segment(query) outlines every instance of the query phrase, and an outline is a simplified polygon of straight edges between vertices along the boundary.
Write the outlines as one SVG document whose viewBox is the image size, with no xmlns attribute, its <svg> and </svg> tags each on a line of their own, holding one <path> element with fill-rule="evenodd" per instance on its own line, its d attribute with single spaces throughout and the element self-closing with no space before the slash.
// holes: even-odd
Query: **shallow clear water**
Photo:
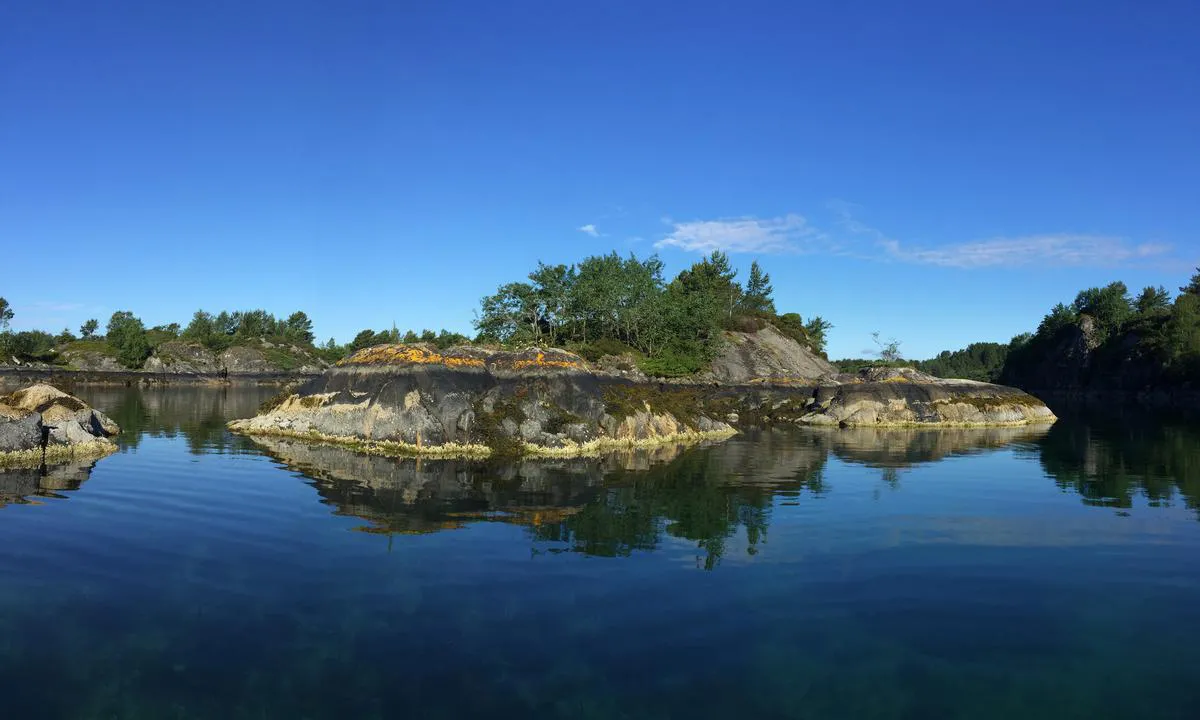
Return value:
<svg viewBox="0 0 1200 720">
<path fill-rule="evenodd" d="M 417 718 L 463 717 L 680 718 L 1200 718 L 1200 429 L 1141 420 L 1066 420 L 1047 431 L 850 432 L 764 431 L 699 449 L 511 466 L 366 458 L 292 442 L 258 443 L 226 434 L 224 420 L 249 414 L 273 389 L 77 389 L 125 426 L 122 452 L 89 466 L 0 475 L 0 690 L 4 718 Z"/>
</svg>

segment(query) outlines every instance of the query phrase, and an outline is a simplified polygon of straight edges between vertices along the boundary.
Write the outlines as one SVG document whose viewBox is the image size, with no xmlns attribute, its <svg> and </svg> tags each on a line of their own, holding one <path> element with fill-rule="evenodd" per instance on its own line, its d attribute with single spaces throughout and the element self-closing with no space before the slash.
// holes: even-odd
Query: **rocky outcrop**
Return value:
<svg viewBox="0 0 1200 720">
<path fill-rule="evenodd" d="M 815 380 L 775 375 L 738 385 L 649 383 L 596 372 L 581 357 L 555 349 L 506 352 L 470 347 L 437 350 L 425 345 L 383 345 L 360 351 L 320 377 L 280 396 L 255 417 L 231 422 L 230 429 L 247 434 L 318 439 L 350 446 L 368 453 L 455 456 L 501 454 L 575 455 L 595 453 L 605 448 L 733 435 L 733 425 L 781 422 L 838 426 L 999 426 L 1054 422 L 1055 417 L 1042 402 L 1016 389 L 972 381 L 939 379 L 908 369 L 869 370 L 854 376 L 825 374 Z M 756 359 L 739 367 L 755 367 Z"/>
<path fill-rule="evenodd" d="M 146 362 L 144 366 L 145 371 L 159 373 L 202 374 L 215 374 L 221 372 L 223 366 L 215 353 L 199 343 L 179 340 L 173 340 L 161 344 Z"/>
<path fill-rule="evenodd" d="M 233 346 L 218 354 L 198 343 L 180 340 L 164 342 L 146 362 L 144 369 L 149 372 L 179 374 L 222 374 L 234 376 L 268 375 L 282 373 L 290 373 L 298 375 L 315 375 L 327 368 L 327 364 L 303 348 L 292 345 L 278 345 L 264 340 L 253 346 Z"/>
<path fill-rule="evenodd" d="M 587 455 L 610 447 L 686 441 L 735 434 L 732 427 L 673 390 L 650 387 L 594 373 L 580 357 L 563 351 L 533 349 L 520 352 L 506 352 L 467 347 L 440 351 L 424 345 L 397 345 L 376 346 L 356 353 L 316 379 L 283 396 L 256 417 L 231 423 L 232 430 L 253 435 L 293 436 L 339 443 L 367 452 L 387 454 L 464 455 Z"/>
<path fill-rule="evenodd" d="M 10 358 L 0 359 L 0 372 L 15 374 L 38 372 L 65 372 L 83 374 L 85 381 L 89 374 L 107 374 L 171 376 L 186 378 L 190 376 L 232 377 L 315 376 L 330 366 L 309 347 L 272 342 L 264 339 L 251 340 L 250 344 L 234 346 L 218 353 L 197 342 L 181 339 L 169 340 L 158 345 L 140 368 L 127 368 L 118 361 L 112 349 L 102 340 L 73 341 L 57 348 L 53 362 L 22 363 Z"/>
<path fill-rule="evenodd" d="M 54 462 L 107 455 L 116 450 L 116 445 L 109 438 L 119 432 L 119 426 L 101 412 L 90 407 L 80 400 L 49 385 L 37 384 L 0 397 L 0 465 L 37 465 L 45 458 L 47 462 Z"/>
<path fill-rule="evenodd" d="M 873 368 L 855 376 L 841 376 L 834 382 L 818 385 L 797 411 L 796 420 L 804 424 L 848 427 L 873 426 L 1007 426 L 1053 423 L 1057 418 L 1042 401 L 1018 389 L 970 380 L 951 380 L 936 378 L 909 368 Z"/>
<path fill-rule="evenodd" d="M 73 370 L 111 372 L 127 370 L 119 362 L 113 353 L 106 348 L 102 343 L 90 342 L 82 342 L 64 349 L 56 361 L 67 368 Z"/>
<path fill-rule="evenodd" d="M 751 382 L 792 382 L 813 380 L 835 376 L 838 370 L 829 362 L 769 324 L 756 332 L 725 332 L 724 337 L 725 341 L 711 368 L 711 376 L 715 381 L 728 384 L 739 384 Z"/>
</svg>

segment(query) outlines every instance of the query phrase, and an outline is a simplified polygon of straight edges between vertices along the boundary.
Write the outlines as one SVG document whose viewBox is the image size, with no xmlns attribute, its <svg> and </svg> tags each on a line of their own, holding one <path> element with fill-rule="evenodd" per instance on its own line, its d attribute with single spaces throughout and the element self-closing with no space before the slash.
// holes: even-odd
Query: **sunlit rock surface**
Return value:
<svg viewBox="0 0 1200 720">
<path fill-rule="evenodd" d="M 0 465 L 35 466 L 43 462 L 56 462 L 107 455 L 117 450 L 115 443 L 109 438 L 119 432 L 118 425 L 101 412 L 90 407 L 79 399 L 46 384 L 35 384 L 0 398 Z"/>
</svg>

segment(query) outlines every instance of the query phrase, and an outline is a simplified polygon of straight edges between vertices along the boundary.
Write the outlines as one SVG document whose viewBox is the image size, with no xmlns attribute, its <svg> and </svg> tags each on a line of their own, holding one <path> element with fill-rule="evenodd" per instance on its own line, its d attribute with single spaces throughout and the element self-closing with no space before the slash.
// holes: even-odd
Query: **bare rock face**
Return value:
<svg viewBox="0 0 1200 720">
<path fill-rule="evenodd" d="M 36 384 L 0 398 L 0 464 L 9 465 L 38 464 L 42 458 L 42 442 L 46 441 L 45 455 L 48 461 L 58 461 L 106 455 L 116 450 L 116 445 L 109 438 L 119 432 L 119 427 L 103 413 L 88 406 L 82 401 L 47 384 Z"/>
<path fill-rule="evenodd" d="M 438 350 L 429 346 L 396 344 L 365 348 L 254 417 L 229 424 L 233 430 L 253 435 L 296 436 L 360 446 L 364 451 L 397 454 L 459 455 L 516 454 L 568 455 L 591 454 L 608 447 L 679 441 L 734 434 L 732 427 L 705 414 L 695 402 L 685 402 L 679 394 L 593 373 L 580 357 L 560 350 L 532 349 L 519 352 L 503 352 L 471 347 Z"/>
<path fill-rule="evenodd" d="M 145 370 L 152 372 L 163 372 L 177 374 L 215 374 L 221 372 L 222 366 L 216 354 L 199 343 L 180 340 L 172 340 L 161 344 L 145 364 Z"/>
<path fill-rule="evenodd" d="M 235 346 L 223 351 L 217 358 L 218 366 L 230 375 L 252 375 L 275 374 L 283 372 L 312 375 L 321 372 L 327 367 L 325 363 L 294 346 L 279 346 L 263 341 L 259 347 Z"/>
<path fill-rule="evenodd" d="M 128 370 L 112 355 L 95 349 L 81 348 L 72 348 L 65 351 L 60 359 L 69 369 L 94 372 L 116 372 Z"/>
<path fill-rule="evenodd" d="M 834 376 L 838 370 L 826 360 L 770 325 L 766 326 L 754 333 L 725 332 L 725 343 L 712 365 L 711 374 L 715 381 L 728 384 L 741 384 L 751 382 L 792 382 Z"/>
</svg>

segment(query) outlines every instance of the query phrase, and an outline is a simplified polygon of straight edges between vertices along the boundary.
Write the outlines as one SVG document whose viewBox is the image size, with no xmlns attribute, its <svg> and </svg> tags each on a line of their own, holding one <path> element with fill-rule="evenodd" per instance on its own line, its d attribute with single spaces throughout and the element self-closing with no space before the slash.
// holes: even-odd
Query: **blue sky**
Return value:
<svg viewBox="0 0 1200 720">
<path fill-rule="evenodd" d="M 905 356 L 920 358 L 976 340 L 1006 341 L 1083 287 L 1121 279 L 1131 286 L 1183 284 L 1200 258 L 1200 5 L 1194 2 L 601 2 L 48 2 L 0 7 L 0 291 L 17 313 L 13 326 L 56 329 L 130 308 L 150 325 L 187 320 L 196 308 L 305 309 L 320 336 L 346 340 L 363 327 L 444 327 L 468 332 L 479 297 L 543 261 L 566 262 L 610 250 L 661 255 L 671 275 L 714 247 L 726 249 L 743 269 L 755 258 L 772 274 L 779 308 L 831 320 L 830 355 L 860 356 L 875 332 L 901 340 Z"/>
</svg>

